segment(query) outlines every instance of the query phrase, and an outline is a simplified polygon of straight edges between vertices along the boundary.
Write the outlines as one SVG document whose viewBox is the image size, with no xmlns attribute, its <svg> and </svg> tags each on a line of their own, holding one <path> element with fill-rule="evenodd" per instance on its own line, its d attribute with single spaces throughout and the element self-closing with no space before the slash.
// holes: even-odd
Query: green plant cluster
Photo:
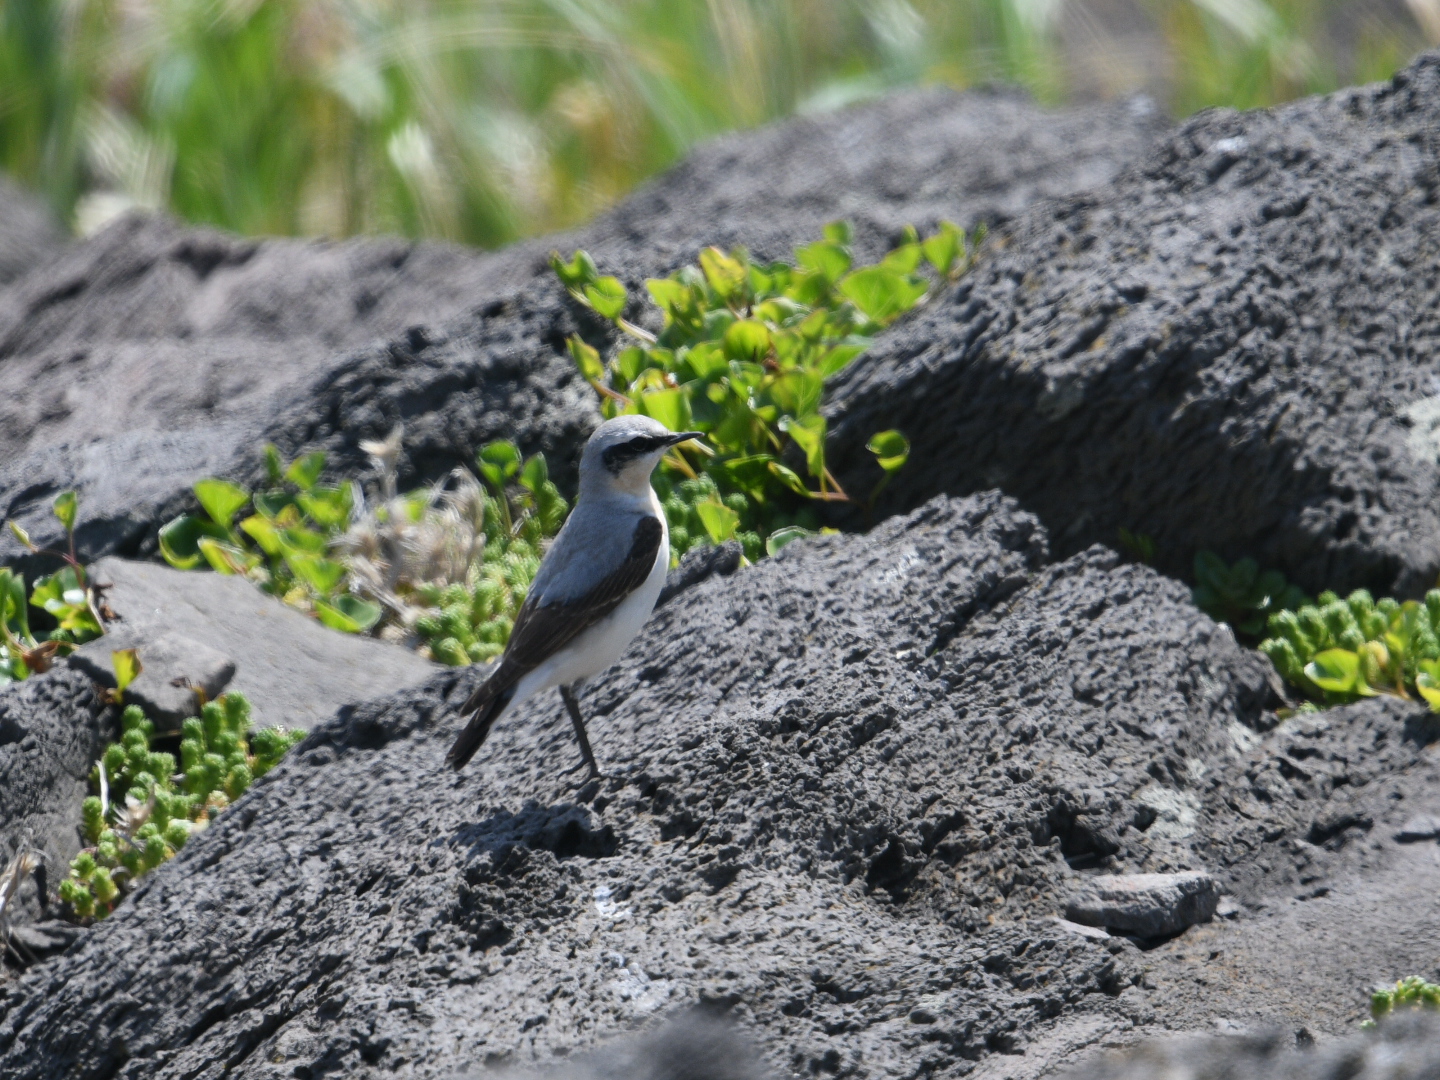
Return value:
<svg viewBox="0 0 1440 1080">
<path fill-rule="evenodd" d="M 516 616 L 543 557 L 543 542 L 558 534 L 570 507 L 548 476 L 546 460 L 539 453 L 522 462 L 518 449 L 510 442 L 489 443 L 477 455 L 477 466 L 490 491 L 484 495 L 484 546 L 480 560 L 471 566 L 464 583 L 424 583 L 417 591 L 422 602 L 437 611 L 418 618 L 413 627 L 435 660 L 452 665 L 489 661 L 503 652 Z"/>
<path fill-rule="evenodd" d="M 826 225 L 822 239 L 797 249 L 795 263 L 753 264 L 744 248 L 727 253 L 711 246 L 671 277 L 646 281 L 647 292 L 662 314 L 663 328 L 655 335 L 625 318 L 630 297 L 619 279 L 601 275 L 589 254 L 578 250 L 568 262 L 553 253 L 551 265 L 574 299 L 616 325 L 622 340 L 607 359 L 576 335 L 567 344 L 577 367 L 598 393 L 605 416 L 646 414 L 673 430 L 702 430 L 707 445 L 693 450 L 695 462 L 676 449 L 663 460 L 661 473 L 675 559 L 694 544 L 740 538 L 749 559 L 760 558 L 765 540 L 776 532 L 812 528 L 818 515 L 802 512 L 807 503 L 855 502 L 828 470 L 825 456 L 826 420 L 820 409 L 824 385 L 867 349 L 875 333 L 918 305 L 933 287 L 933 277 L 921 272 L 926 263 L 939 281 L 954 279 L 972 266 L 981 232 L 969 236 L 948 221 L 924 241 L 912 230 L 878 265 L 854 267 L 848 224 Z M 908 458 L 909 444 L 898 431 L 884 431 L 869 441 L 883 474 L 866 505 Z"/>
<path fill-rule="evenodd" d="M 1381 694 L 1423 699 L 1440 712 L 1440 642 L 1435 631 L 1440 625 L 1440 590 L 1430 590 L 1423 603 L 1382 598 L 1377 602 L 1366 590 L 1357 590 L 1343 600 L 1332 592 L 1321 593 L 1317 603 L 1275 613 L 1268 619 L 1269 635 L 1259 646 L 1281 675 L 1313 700 L 1330 706 Z"/>
<path fill-rule="evenodd" d="M 345 565 L 331 556 L 331 549 L 350 524 L 355 499 L 352 484 L 327 485 L 319 482 L 326 461 L 323 451 L 306 454 L 284 468 L 274 446 L 266 446 L 264 458 L 269 488 L 253 494 L 228 480 L 209 478 L 196 483 L 193 490 L 206 516 L 182 515 L 162 528 L 158 537 L 163 558 L 178 569 L 193 569 L 204 563 L 221 574 L 244 576 L 290 605 L 313 612 L 324 625 L 347 632 L 362 632 L 374 626 L 382 616 L 381 606 L 347 592 Z M 237 519 L 248 507 L 251 512 Z"/>
<path fill-rule="evenodd" d="M 1302 590 L 1288 582 L 1281 572 L 1274 570 L 1261 571 L 1254 559 L 1242 558 L 1231 566 L 1213 552 L 1203 551 L 1195 555 L 1194 570 L 1196 584 L 1192 591 L 1193 603 L 1217 621 L 1227 623 L 1240 635 L 1252 641 L 1264 635 L 1270 618 L 1280 611 L 1297 609 L 1311 602 Z"/>
<path fill-rule="evenodd" d="M 321 484 L 326 455 L 315 451 L 284 466 L 273 446 L 264 450 L 269 488 L 253 494 L 226 479 L 204 479 L 193 488 L 204 514 L 180 516 L 160 530 L 160 549 L 167 562 L 181 570 L 208 566 L 221 573 L 240 575 L 334 629 L 354 633 L 381 630 L 390 625 L 412 633 L 435 660 L 455 665 L 488 660 L 502 652 L 515 616 L 543 556 L 543 544 L 560 530 L 570 507 L 550 478 L 543 454 L 525 460 L 512 442 L 487 443 L 477 454 L 476 467 L 488 490 L 480 490 L 469 477 L 449 505 L 437 507 L 435 489 L 420 489 L 388 499 L 366 513 L 353 484 Z M 475 550 L 476 556 L 444 571 L 436 563 L 414 568 L 402 565 L 415 549 Z M 467 483 L 476 503 L 462 509 Z M 385 477 L 393 491 L 393 473 Z"/>
<path fill-rule="evenodd" d="M 1393 988 L 1376 990 L 1372 995 L 1370 1005 L 1371 1019 L 1364 1026 L 1373 1027 L 1376 1022 L 1402 1009 L 1419 1009 L 1440 1010 L 1440 987 L 1415 975 L 1398 981 Z"/>
<path fill-rule="evenodd" d="M 66 531 L 67 549 L 60 552 L 39 549 L 21 527 L 13 521 L 8 524 L 13 534 L 32 553 L 57 556 L 66 562 L 60 569 L 35 581 L 28 604 L 43 611 L 55 623 L 52 629 L 38 634 L 32 629 L 28 612 L 23 577 L 8 568 L 0 568 L 0 687 L 47 670 L 55 658 L 105 634 L 96 596 L 84 567 L 76 558 L 74 536 L 78 499 L 72 490 L 57 495 L 52 509 Z"/>
<path fill-rule="evenodd" d="M 173 754 L 154 750 L 155 726 L 136 705 L 124 708 L 121 740 L 107 747 L 91 779 L 101 794 L 86 798 L 82 808 L 83 831 L 89 844 L 74 860 L 58 892 L 77 918 L 105 917 L 142 876 L 181 850 L 190 835 L 245 792 L 252 781 L 271 769 L 305 733 L 272 727 L 252 733 L 249 702 L 237 692 L 203 705 L 200 717 L 185 720 L 180 739 L 180 773 Z"/>
</svg>

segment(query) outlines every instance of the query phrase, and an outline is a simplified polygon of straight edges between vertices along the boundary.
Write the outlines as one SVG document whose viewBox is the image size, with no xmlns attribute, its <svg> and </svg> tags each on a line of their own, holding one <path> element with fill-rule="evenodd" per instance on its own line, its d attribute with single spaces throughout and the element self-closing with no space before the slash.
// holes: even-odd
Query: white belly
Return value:
<svg viewBox="0 0 1440 1080">
<path fill-rule="evenodd" d="M 652 613 L 667 576 L 669 561 L 668 531 L 662 511 L 656 506 L 663 531 L 655 562 L 645 582 L 625 598 L 609 616 L 583 632 L 565 647 L 520 680 L 510 707 L 530 696 L 550 687 L 567 685 L 591 677 L 616 663 Z"/>
</svg>

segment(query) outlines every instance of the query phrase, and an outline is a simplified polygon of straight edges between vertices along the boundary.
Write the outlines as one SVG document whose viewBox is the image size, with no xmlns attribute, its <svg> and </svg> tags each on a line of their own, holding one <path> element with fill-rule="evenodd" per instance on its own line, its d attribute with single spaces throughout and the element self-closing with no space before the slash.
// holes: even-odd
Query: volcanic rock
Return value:
<svg viewBox="0 0 1440 1080">
<path fill-rule="evenodd" d="M 65 237 L 49 212 L 33 195 L 24 191 L 7 178 L 0 176 L 0 287 L 30 271 L 57 253 L 64 244 Z"/>
<path fill-rule="evenodd" d="M 1419 594 L 1439 572 L 1440 394 L 1433 363 L 1440 334 L 1440 279 L 1434 272 L 1433 238 L 1440 229 L 1440 55 L 1430 52 L 1389 82 L 1246 113 L 1210 109 L 1184 124 L 1113 183 L 1032 208 L 997 239 L 970 277 L 886 335 L 842 376 L 831 400 L 836 465 L 852 490 L 866 490 L 875 467 L 863 444 L 876 429 L 899 428 L 911 439 L 911 459 L 926 465 L 901 471 L 881 501 L 890 508 L 913 507 L 934 494 L 1000 487 L 1043 518 L 1061 553 L 1116 540 L 1120 528 L 1152 539 L 1159 569 L 1186 576 L 1199 548 L 1281 569 L 1310 591 L 1368 586 L 1381 594 Z"/>
<path fill-rule="evenodd" d="M 1153 1042 L 1122 1054 L 1115 1054 L 1066 1074 L 1065 1080 L 1295 1080 L 1440 1080 L 1440 1020 L 1423 1014 L 1393 1019 L 1374 1034 L 1359 1032 L 1325 1047 L 1313 1047 L 1314 1040 L 1288 1032 L 1274 1031 L 1240 1037 L 1220 1038 L 1187 1037 Z"/>
<path fill-rule="evenodd" d="M 113 712 L 106 709 L 91 680 L 78 671 L 61 668 L 0 689 L 0 870 L 21 846 L 38 851 L 44 860 L 40 871 L 22 887 L 18 904 L 6 917 L 13 926 L 36 920 L 49 907 L 48 894 L 53 894 L 80 845 L 80 805 L 89 792 L 89 775 L 105 746 L 119 735 Z"/>
<path fill-rule="evenodd" d="M 67 662 L 103 685 L 114 686 L 111 651 L 135 648 L 145 669 L 125 693 L 159 724 L 177 728 L 184 717 L 197 714 L 196 697 L 190 687 L 200 687 L 210 699 L 226 689 L 241 692 L 250 700 L 255 727 L 278 726 L 307 729 L 332 716 L 338 708 L 423 682 L 438 667 L 407 648 L 366 636 L 338 633 L 260 591 L 246 579 L 202 571 L 179 571 L 166 566 L 105 557 L 90 568 L 91 579 L 105 587 L 106 602 L 118 618 L 103 637 L 81 647 Z"/>
<path fill-rule="evenodd" d="M 1066 919 L 1085 925 L 1109 928 L 1143 938 L 1173 935 L 1197 923 L 1207 922 L 1214 917 L 1220 896 L 1218 885 L 1210 874 L 1200 871 L 1190 871 L 1181 873 L 1117 875 L 1088 878 L 1066 904 Z"/>
<path fill-rule="evenodd" d="M 1078 868 L 1167 873 L 1206 861 L 1250 890 L 1288 886 L 1288 845 L 1338 813 L 1327 758 L 1344 757 L 1379 808 L 1395 785 L 1423 777 L 1424 740 L 1405 736 L 1404 713 L 1368 705 L 1267 733 L 1264 663 L 1190 605 L 1185 588 L 1099 549 L 1047 566 L 1044 531 L 1005 497 L 935 501 L 866 535 L 799 540 L 757 566 L 692 585 L 660 610 L 620 663 L 580 695 L 606 779 L 580 787 L 560 772 L 578 760 L 568 720 L 552 695 L 541 695 L 503 720 L 471 768 L 455 777 L 443 770 L 458 703 L 484 673 L 446 670 L 421 687 L 340 711 L 73 949 L 0 991 L 0 1067 L 19 1078 L 54 1075 L 183 1076 L 226 1061 L 233 1076 L 332 1069 L 354 1076 L 446 1076 L 483 1064 L 546 1062 L 689 1003 L 728 1010 L 781 1070 L 903 1075 L 957 1076 L 1074 1023 L 1100 1037 L 1148 1014 L 1138 955 L 1126 941 L 1093 942 L 1054 924 Z M 1150 837 L 1138 827 L 1140 794 L 1158 784 L 1194 800 L 1193 832 Z M 1310 744 L 1303 789 L 1270 782 L 1265 764 L 1296 741 Z M 1343 827 L 1321 851 L 1339 865 L 1353 848 Z M 1296 1009 L 1297 1000 L 1267 988 L 1269 1008 Z M 1353 818 L 1381 813 L 1340 801 Z"/>
<path fill-rule="evenodd" d="M 511 437 L 528 453 L 544 451 L 561 486 L 571 482 L 578 448 L 600 417 L 592 395 L 565 354 L 564 337 L 577 331 L 599 340 L 606 328 L 573 308 L 545 263 L 551 248 L 588 247 L 604 267 L 638 288 L 646 276 L 669 271 L 709 244 L 749 244 L 761 257 L 787 257 L 832 218 L 852 218 L 860 255 L 878 257 L 904 224 L 1001 219 L 1040 199 L 1105 183 L 1146 147 L 1162 121 L 1143 103 L 1048 112 L 1011 91 L 960 94 L 936 89 L 718 140 L 585 230 L 484 256 L 441 244 L 389 240 L 315 241 L 241 239 L 152 217 L 121 220 L 0 294 L 0 516 L 18 519 L 43 546 L 60 538 L 48 506 L 56 491 L 80 490 L 80 546 L 83 556 L 153 554 L 157 528 L 192 505 L 191 484 L 210 474 L 257 482 L 262 444 L 271 440 L 286 456 L 326 449 L 335 475 L 360 476 L 370 467 L 358 444 L 404 427 L 403 483 L 440 479 L 488 440 Z M 21 549 L 0 534 L 0 560 L 14 561 Z"/>
</svg>

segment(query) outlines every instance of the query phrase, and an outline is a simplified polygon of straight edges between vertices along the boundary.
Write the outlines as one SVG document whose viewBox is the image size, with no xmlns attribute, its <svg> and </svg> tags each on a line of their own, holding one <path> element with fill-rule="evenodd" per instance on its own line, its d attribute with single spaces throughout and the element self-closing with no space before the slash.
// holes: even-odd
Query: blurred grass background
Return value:
<svg viewBox="0 0 1440 1080">
<path fill-rule="evenodd" d="M 961 87 L 999 80 L 1021 83 L 1044 102 L 1103 100 L 1146 91 L 1178 118 L 1211 104 L 1246 108 L 1388 76 L 1428 44 L 1440 43 L 1440 0 L 0 0 L 0 167 L 45 196 L 60 217 L 84 234 L 128 206 L 167 208 L 180 217 L 245 233 L 342 235 L 386 231 L 492 246 L 585 220 L 679 157 L 698 140 L 800 111 L 834 108 L 896 87 L 936 82 Z"/>
</svg>

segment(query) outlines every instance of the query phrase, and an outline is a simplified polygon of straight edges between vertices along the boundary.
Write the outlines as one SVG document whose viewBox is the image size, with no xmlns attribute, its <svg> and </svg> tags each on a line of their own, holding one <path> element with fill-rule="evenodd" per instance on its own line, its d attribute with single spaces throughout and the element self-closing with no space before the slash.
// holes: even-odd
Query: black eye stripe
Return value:
<svg viewBox="0 0 1440 1080">
<path fill-rule="evenodd" d="M 668 445 L 670 440 L 666 435 L 639 435 L 625 442 L 609 447 L 603 452 L 602 459 L 606 469 L 617 476 L 627 463 Z"/>
</svg>

